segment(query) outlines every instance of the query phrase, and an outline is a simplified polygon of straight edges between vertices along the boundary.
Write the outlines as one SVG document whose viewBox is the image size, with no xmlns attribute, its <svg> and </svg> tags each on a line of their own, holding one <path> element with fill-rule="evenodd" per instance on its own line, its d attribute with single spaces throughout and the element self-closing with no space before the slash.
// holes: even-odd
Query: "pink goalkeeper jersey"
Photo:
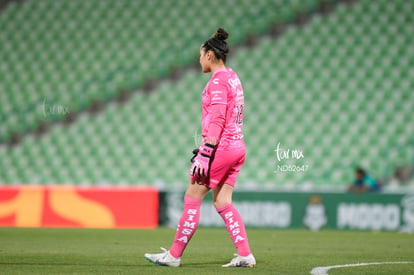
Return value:
<svg viewBox="0 0 414 275">
<path fill-rule="evenodd" d="M 211 117 L 211 106 L 215 104 L 222 104 L 227 105 L 224 126 L 217 150 L 227 150 L 236 147 L 244 146 L 242 129 L 243 125 L 244 107 L 244 97 L 242 85 L 236 73 L 229 68 L 224 68 L 215 72 L 207 83 L 202 96 L 202 134 L 203 138 L 206 138 Z"/>
</svg>

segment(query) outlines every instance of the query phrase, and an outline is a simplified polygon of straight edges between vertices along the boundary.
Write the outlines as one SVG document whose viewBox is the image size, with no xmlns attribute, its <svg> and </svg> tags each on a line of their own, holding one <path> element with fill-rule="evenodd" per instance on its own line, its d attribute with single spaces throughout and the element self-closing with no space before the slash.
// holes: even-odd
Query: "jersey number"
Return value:
<svg viewBox="0 0 414 275">
<path fill-rule="evenodd" d="M 237 110 L 236 123 L 239 125 L 243 124 L 244 110 L 244 105 L 237 105 L 236 108 Z"/>
</svg>

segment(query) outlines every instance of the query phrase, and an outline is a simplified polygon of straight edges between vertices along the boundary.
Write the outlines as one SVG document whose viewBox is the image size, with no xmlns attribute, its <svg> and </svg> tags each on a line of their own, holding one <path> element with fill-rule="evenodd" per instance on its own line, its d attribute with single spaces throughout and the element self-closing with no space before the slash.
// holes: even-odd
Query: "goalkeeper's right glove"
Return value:
<svg viewBox="0 0 414 275">
<path fill-rule="evenodd" d="M 210 163 L 215 147 L 216 146 L 206 143 L 205 144 L 200 146 L 199 151 L 197 155 L 194 159 L 194 161 L 190 169 L 190 175 L 199 179 L 203 177 L 207 177 L 209 174 Z"/>
<path fill-rule="evenodd" d="M 194 163 L 194 160 L 197 155 L 199 151 L 199 149 L 197 148 L 193 150 L 192 153 L 194 154 L 190 161 L 192 163 Z"/>
</svg>

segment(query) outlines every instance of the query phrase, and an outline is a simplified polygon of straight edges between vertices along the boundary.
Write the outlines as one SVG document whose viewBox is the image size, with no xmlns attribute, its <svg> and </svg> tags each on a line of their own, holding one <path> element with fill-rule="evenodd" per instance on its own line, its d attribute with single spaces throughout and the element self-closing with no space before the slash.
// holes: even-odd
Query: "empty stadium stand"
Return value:
<svg viewBox="0 0 414 275">
<path fill-rule="evenodd" d="M 0 14 L 0 25 L 7 26 L 0 35 L 0 64 L 0 91 L 0 113 L 3 119 L 0 125 L 1 138 L 7 139 L 12 131 L 24 132 L 38 126 L 39 120 L 60 120 L 65 109 L 75 112 L 88 108 L 96 99 L 107 103 L 105 108 L 94 116 L 82 111 L 71 125 L 55 124 L 45 136 L 28 135 L 14 147 L 0 146 L 0 184 L 151 185 L 164 188 L 173 187 L 181 188 L 186 186 L 191 151 L 196 145 L 200 131 L 200 94 L 209 76 L 193 69 L 186 70 L 178 81 L 162 80 L 150 94 L 143 91 L 146 79 L 162 79 L 176 66 L 184 68 L 193 64 L 200 44 L 220 23 L 228 29 L 233 38 L 232 43 L 238 45 L 253 33 L 259 37 L 254 47 L 238 47 L 227 63 L 237 71 L 243 83 L 246 97 L 245 135 L 248 151 L 247 161 L 239 177 L 239 187 L 247 189 L 275 188 L 309 190 L 316 188 L 343 190 L 353 177 L 352 169 L 360 164 L 374 176 L 389 182 L 395 167 L 412 166 L 414 161 L 414 45 L 414 3 L 409 1 L 362 0 L 347 4 L 337 4 L 330 15 L 314 13 L 306 25 L 286 24 L 281 35 L 275 38 L 267 35 L 274 22 L 291 22 L 299 11 L 316 11 L 319 1 L 283 1 L 255 1 L 254 7 L 246 0 L 237 5 L 232 1 L 214 1 L 207 7 L 195 1 L 179 1 L 176 8 L 168 1 L 47 1 L 29 1 L 22 5 L 9 4 Z M 300 150 L 304 157 L 277 160 L 277 144 L 282 150 Z M 131 90 L 137 88 L 138 92 L 133 93 L 127 102 L 120 104 L 112 100 L 120 90 Z M 307 171 L 276 171 L 294 166 Z M 208 20 L 219 5 L 217 20 Z"/>
<path fill-rule="evenodd" d="M 319 0 L 295 1 L 275 1 L 265 0 L 255 1 L 254 6 L 249 0 L 237 1 L 200 1 L 182 0 L 173 2 L 160 0 L 132 1 L 92 0 L 88 1 L 74 0 L 55 1 L 51 0 L 32 0 L 21 2 L 11 1 L 1 13 L 0 23 L 2 27 L 0 49 L 0 91 L 6 91 L 0 94 L 0 142 L 10 141 L 11 135 L 36 131 L 42 121 L 51 122 L 65 118 L 66 112 L 45 117 L 44 107 L 56 104 L 66 107 L 72 114 L 91 107 L 95 102 L 106 102 L 114 98 L 122 91 L 143 87 L 148 80 L 159 79 L 169 74 L 174 68 L 187 66 L 195 62 L 200 41 L 204 41 L 217 27 L 222 25 L 233 30 L 230 42 L 237 45 L 252 34 L 259 34 L 268 31 L 272 23 L 290 20 L 298 11 L 316 9 Z"/>
</svg>

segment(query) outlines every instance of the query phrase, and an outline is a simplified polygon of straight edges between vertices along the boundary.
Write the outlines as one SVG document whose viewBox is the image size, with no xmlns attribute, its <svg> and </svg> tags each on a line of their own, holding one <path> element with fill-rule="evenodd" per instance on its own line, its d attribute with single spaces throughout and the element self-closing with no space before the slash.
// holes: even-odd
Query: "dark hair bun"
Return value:
<svg viewBox="0 0 414 275">
<path fill-rule="evenodd" d="M 228 38 L 229 34 L 222 28 L 218 28 L 216 33 L 214 34 L 214 38 L 218 39 L 219 40 L 224 41 Z"/>
<path fill-rule="evenodd" d="M 218 28 L 216 33 L 214 33 L 213 37 L 212 37 L 203 43 L 202 46 L 206 52 L 210 50 L 214 52 L 215 57 L 224 61 L 225 62 L 226 61 L 226 57 L 229 52 L 229 47 L 226 41 L 224 41 L 228 38 L 229 34 L 222 28 Z"/>
</svg>

